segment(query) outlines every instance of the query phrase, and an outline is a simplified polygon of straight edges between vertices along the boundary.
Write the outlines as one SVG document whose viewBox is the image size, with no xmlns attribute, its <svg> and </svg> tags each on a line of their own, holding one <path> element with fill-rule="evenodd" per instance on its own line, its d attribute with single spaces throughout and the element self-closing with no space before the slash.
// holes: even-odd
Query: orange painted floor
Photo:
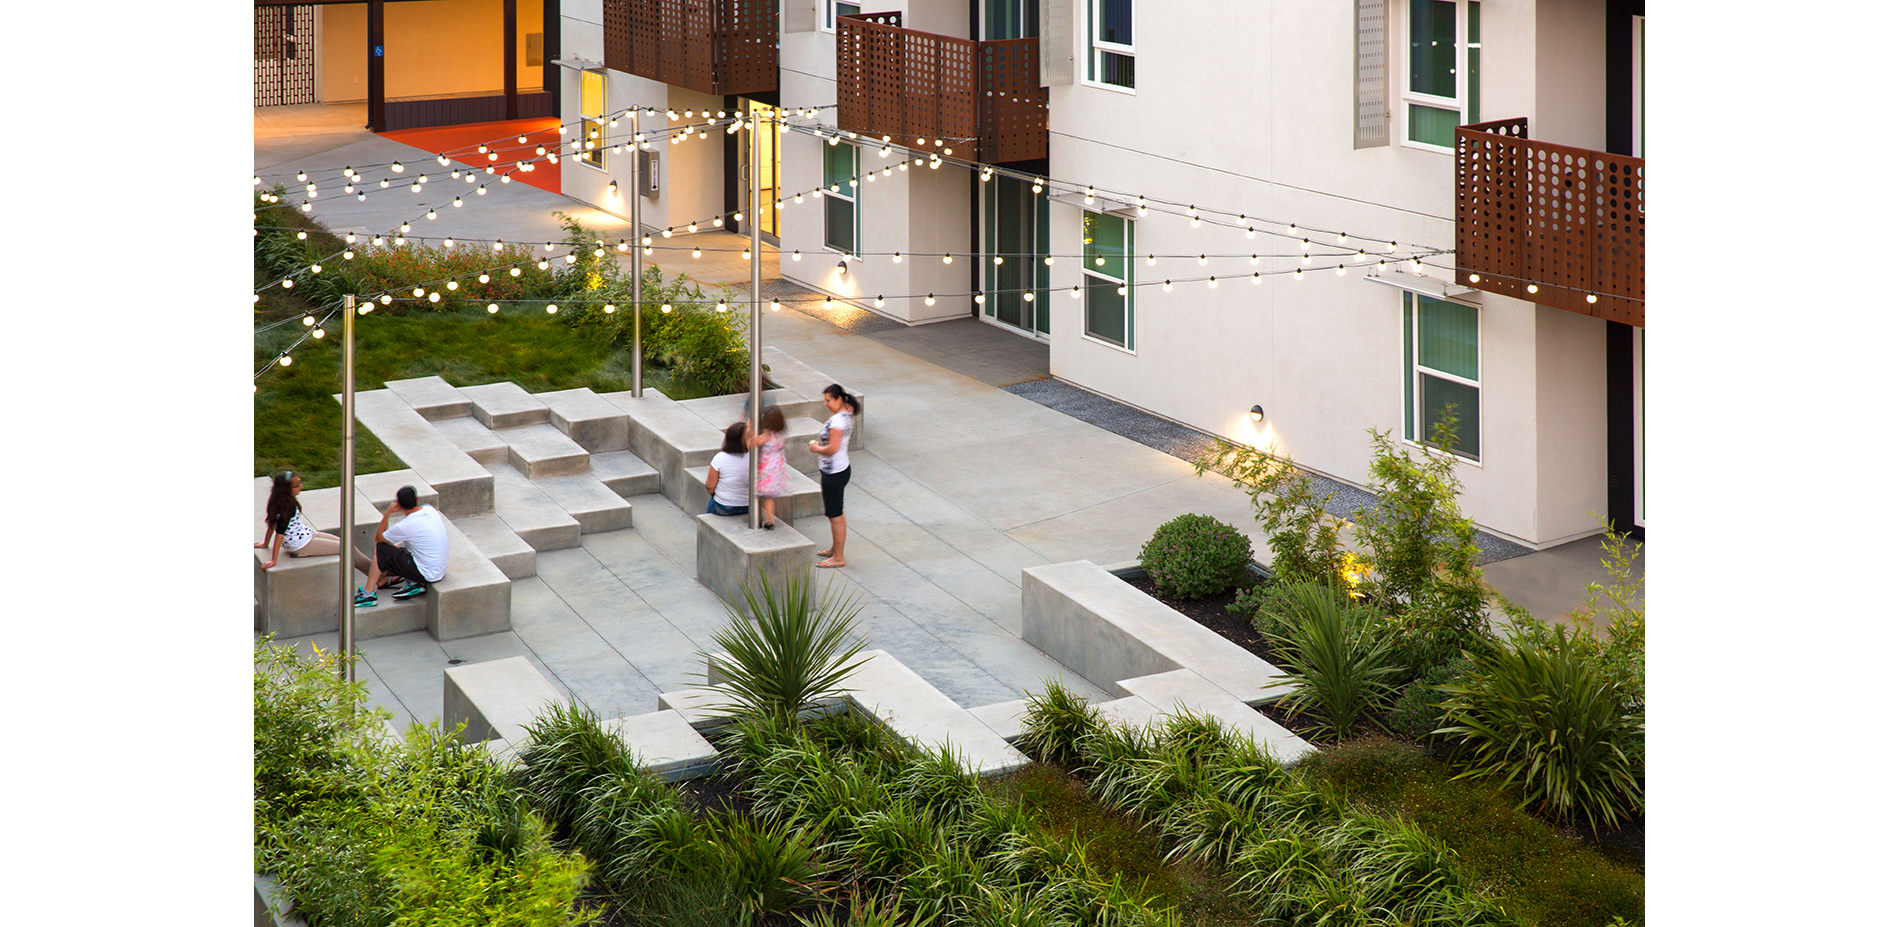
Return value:
<svg viewBox="0 0 1900 927">
<path fill-rule="evenodd" d="M 523 182 L 554 193 L 560 193 L 561 165 L 558 158 L 551 164 L 545 154 L 536 156 L 537 146 L 557 155 L 560 151 L 559 120 L 551 117 L 383 132 L 382 136 L 434 154 L 445 155 L 457 162 L 477 167 L 494 167 L 498 175 L 513 168 L 517 161 L 532 163 L 532 170 L 517 170 L 512 175 L 514 182 Z M 490 150 L 486 155 L 478 149 L 485 145 Z"/>
</svg>

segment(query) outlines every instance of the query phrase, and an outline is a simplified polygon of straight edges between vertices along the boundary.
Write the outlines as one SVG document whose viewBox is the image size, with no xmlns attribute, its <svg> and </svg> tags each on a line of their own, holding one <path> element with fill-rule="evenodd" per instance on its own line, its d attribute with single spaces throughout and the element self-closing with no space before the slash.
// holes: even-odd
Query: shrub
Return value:
<svg viewBox="0 0 1900 927">
<path fill-rule="evenodd" d="M 801 577 L 775 589 L 767 576 L 761 572 L 761 589 L 745 588 L 745 610 L 728 608 L 731 623 L 712 638 L 722 651 L 708 654 L 708 685 L 728 697 L 721 709 L 727 716 L 768 715 L 788 724 L 827 700 L 838 697 L 844 680 L 865 660 L 856 656 L 864 643 L 854 636 L 853 623 L 861 608 L 854 597 L 839 595 L 829 587 L 821 600 L 812 601 L 809 578 Z"/>
<path fill-rule="evenodd" d="M 589 805 L 582 799 L 584 791 L 604 777 L 616 778 L 636 775 L 636 767 L 624 741 L 603 729 L 597 713 L 573 702 L 546 710 L 528 725 L 526 742 L 520 751 L 523 783 L 560 834 L 568 835 Z"/>
<path fill-rule="evenodd" d="M 1511 783 L 1523 793 L 1523 804 L 1560 819 L 1581 820 L 1594 831 L 1617 823 L 1643 807 L 1644 715 L 1631 693 L 1629 682 L 1613 676 L 1576 644 L 1576 633 L 1557 626 L 1548 635 L 1515 633 L 1495 655 L 1476 655 L 1473 670 L 1463 680 L 1445 685 L 1447 725 L 1438 732 L 1455 736 L 1466 749 L 1459 777 L 1476 776 Z"/>
<path fill-rule="evenodd" d="M 1459 679 L 1471 670 L 1472 664 L 1469 658 L 1459 656 L 1441 664 L 1431 666 L 1403 688 L 1386 717 L 1387 727 L 1394 733 L 1414 740 L 1425 741 L 1433 739 L 1436 730 L 1443 725 L 1444 712 L 1440 704 L 1445 697 L 1442 686 Z"/>
<path fill-rule="evenodd" d="M 790 828 L 783 823 L 760 822 L 741 818 L 731 818 L 720 823 L 713 832 L 725 865 L 731 873 L 743 903 L 759 918 L 782 918 L 795 909 L 809 905 L 819 899 L 821 865 L 807 832 Z"/>
<path fill-rule="evenodd" d="M 1453 611 L 1474 624 L 1481 621 L 1487 594 L 1482 586 L 1473 521 L 1462 514 L 1456 501 L 1460 486 L 1455 474 L 1456 459 L 1447 449 L 1455 418 L 1448 417 L 1438 424 L 1437 450 L 1426 450 L 1420 460 L 1392 441 L 1388 432 L 1370 430 L 1373 448 L 1368 487 L 1379 497 L 1374 505 L 1357 507 L 1353 513 L 1355 537 L 1368 548 L 1374 574 L 1367 587 L 1372 600 L 1396 615 L 1433 599 L 1439 609 Z"/>
<path fill-rule="evenodd" d="M 1327 513 L 1325 507 L 1333 495 L 1316 496 L 1309 476 L 1270 452 L 1222 441 L 1194 462 L 1197 477 L 1210 469 L 1228 475 L 1251 499 L 1257 520 L 1267 534 L 1275 581 L 1329 581 L 1341 574 L 1345 555 L 1340 543 L 1341 520 Z"/>
<path fill-rule="evenodd" d="M 1287 588 L 1281 599 L 1288 607 L 1273 617 L 1274 639 L 1291 678 L 1281 704 L 1297 715 L 1314 711 L 1325 718 L 1335 739 L 1346 740 L 1362 719 L 1381 710 L 1392 695 L 1391 677 L 1400 671 L 1390 661 L 1390 642 L 1379 634 L 1375 623 L 1382 619 L 1356 607 L 1344 605 L 1329 588 L 1303 582 Z"/>
<path fill-rule="evenodd" d="M 1023 736 L 1017 744 L 1032 759 L 1073 768 L 1081 759 L 1080 742 L 1090 733 L 1106 727 L 1098 712 L 1083 699 L 1051 679 L 1041 694 L 1029 694 L 1023 725 Z"/>
<path fill-rule="evenodd" d="M 1229 591 L 1239 583 L 1252 554 L 1250 542 L 1231 526 L 1205 515 L 1184 514 L 1161 525 L 1140 552 L 1139 562 L 1161 594 L 1170 598 L 1192 599 Z"/>
</svg>

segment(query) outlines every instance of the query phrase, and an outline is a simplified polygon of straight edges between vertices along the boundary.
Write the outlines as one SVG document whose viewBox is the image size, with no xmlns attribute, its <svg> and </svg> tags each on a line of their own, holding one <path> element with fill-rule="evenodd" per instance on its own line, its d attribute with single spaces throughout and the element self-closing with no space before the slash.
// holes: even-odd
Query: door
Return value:
<svg viewBox="0 0 1900 927">
<path fill-rule="evenodd" d="M 315 103 L 315 14 L 313 5 L 254 7 L 254 106 L 266 107 Z"/>
<path fill-rule="evenodd" d="M 749 115 L 755 112 L 760 113 L 760 127 L 758 142 L 761 148 L 757 160 L 759 164 L 757 183 L 752 178 L 753 153 L 743 149 L 740 154 L 740 194 L 742 198 L 756 189 L 761 240 L 776 247 L 779 242 L 779 227 L 781 212 L 775 206 L 780 187 L 780 134 L 770 120 L 782 116 L 781 111 L 770 105 L 747 99 L 744 111 Z M 735 229 L 749 234 L 750 228 Z"/>
<path fill-rule="evenodd" d="M 1048 269 L 1042 258 L 1049 254 L 1047 197 L 1035 194 L 1030 183 L 998 174 L 984 184 L 984 291 L 987 295 L 983 308 L 985 318 L 1040 338 L 1047 338 L 1049 330 Z"/>
<path fill-rule="evenodd" d="M 990 40 L 1031 38 L 1040 36 L 1038 17 L 1040 3 L 1036 0 L 983 0 L 983 39 Z"/>
</svg>

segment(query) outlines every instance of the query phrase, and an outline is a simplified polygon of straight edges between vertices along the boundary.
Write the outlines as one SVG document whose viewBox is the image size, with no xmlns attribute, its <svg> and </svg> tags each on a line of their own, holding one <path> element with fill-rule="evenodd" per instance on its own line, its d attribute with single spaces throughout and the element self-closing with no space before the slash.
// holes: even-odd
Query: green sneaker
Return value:
<svg viewBox="0 0 1900 927">
<path fill-rule="evenodd" d="M 374 607 L 378 604 L 377 597 L 374 593 L 359 587 L 354 600 L 355 607 L 360 608 Z"/>
<path fill-rule="evenodd" d="M 428 590 L 426 586 L 411 581 L 406 585 L 396 590 L 392 595 L 392 599 L 403 600 L 422 595 Z"/>
</svg>

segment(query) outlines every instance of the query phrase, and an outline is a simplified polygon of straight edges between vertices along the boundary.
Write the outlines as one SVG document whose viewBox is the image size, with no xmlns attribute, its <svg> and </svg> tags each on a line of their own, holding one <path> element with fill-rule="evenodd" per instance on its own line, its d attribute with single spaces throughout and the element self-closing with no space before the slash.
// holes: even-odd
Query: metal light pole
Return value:
<svg viewBox="0 0 1900 927">
<path fill-rule="evenodd" d="M 760 428 L 762 391 L 761 352 L 762 321 L 760 301 L 761 279 L 761 245 L 759 180 L 761 144 L 759 132 L 760 112 L 754 108 L 749 114 L 748 155 L 748 189 L 751 271 L 750 327 L 751 337 L 749 421 L 753 435 L 757 435 Z M 762 516 L 758 493 L 758 464 L 760 449 L 754 446 L 749 455 L 748 497 L 749 507 L 749 526 L 754 530 L 762 527 Z"/>
<path fill-rule="evenodd" d="M 632 281 L 630 286 L 634 324 L 631 345 L 631 394 L 635 399 L 643 396 L 643 364 L 641 335 L 642 259 L 640 212 L 640 203 L 643 193 L 640 183 L 640 166 L 641 143 L 636 140 L 632 144 L 630 195 L 630 219 L 632 231 Z M 640 135 L 637 106 L 631 117 L 633 135 Z"/>
<path fill-rule="evenodd" d="M 356 298 L 354 294 L 344 294 L 342 379 L 342 437 L 340 493 L 341 532 L 343 541 L 339 555 L 340 610 L 339 635 L 340 675 L 345 683 L 354 683 L 354 592 L 353 588 L 354 530 L 355 425 L 354 420 L 354 319 L 356 315 Z"/>
</svg>

